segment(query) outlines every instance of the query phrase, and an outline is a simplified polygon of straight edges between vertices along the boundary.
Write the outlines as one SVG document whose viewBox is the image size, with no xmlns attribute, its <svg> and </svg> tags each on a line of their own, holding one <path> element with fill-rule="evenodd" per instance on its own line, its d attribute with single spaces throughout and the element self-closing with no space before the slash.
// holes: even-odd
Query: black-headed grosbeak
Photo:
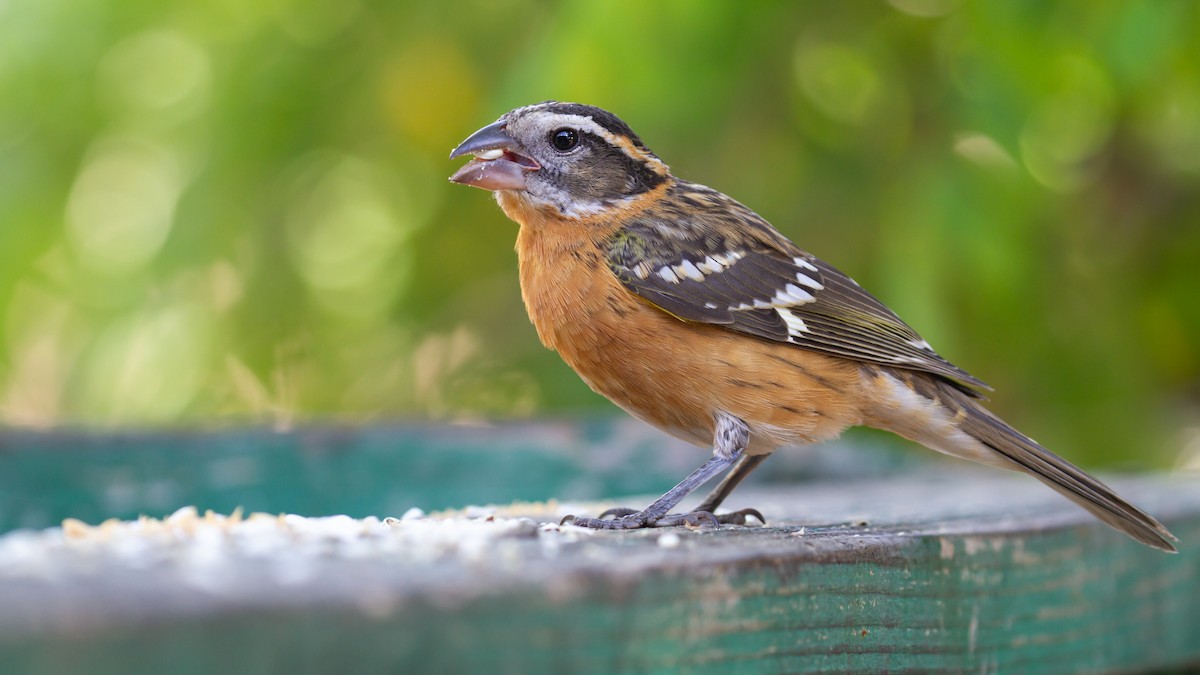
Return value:
<svg viewBox="0 0 1200 675">
<path fill-rule="evenodd" d="M 944 453 L 1030 474 L 1079 504 L 1104 522 L 1153 547 L 1173 552 L 1173 534 L 1100 482 L 1006 424 L 979 404 L 987 385 L 937 354 L 911 327 L 848 276 L 793 244 L 756 213 L 716 190 L 677 178 L 621 119 L 594 106 L 550 101 L 511 111 L 469 137 L 450 156 L 474 155 L 450 180 L 493 191 L 505 214 L 520 225 L 516 246 L 524 304 L 544 345 L 554 350 L 594 389 L 633 415 L 681 439 L 713 448 L 712 458 L 643 511 L 624 509 L 597 519 L 573 518 L 575 525 L 609 530 L 704 522 L 742 522 L 753 509 L 717 517 L 712 514 L 729 492 L 777 446 L 828 441 L 853 424 L 885 429 Z M 699 508 L 690 514 L 669 514 L 694 489 L 732 467 L 731 471 Z"/>
</svg>

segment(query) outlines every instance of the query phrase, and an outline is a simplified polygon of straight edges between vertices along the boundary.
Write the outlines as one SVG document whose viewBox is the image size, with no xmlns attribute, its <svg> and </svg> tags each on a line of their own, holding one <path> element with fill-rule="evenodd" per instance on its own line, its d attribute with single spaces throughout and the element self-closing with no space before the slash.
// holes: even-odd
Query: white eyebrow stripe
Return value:
<svg viewBox="0 0 1200 675">
<path fill-rule="evenodd" d="M 582 131 L 598 136 L 620 150 L 632 159 L 654 165 L 656 172 L 663 173 L 667 171 L 666 165 L 659 159 L 647 151 L 634 145 L 630 140 L 619 137 L 598 123 L 590 116 L 562 113 L 549 113 L 549 117 L 556 120 L 561 120 L 561 126 L 572 126 Z"/>
<path fill-rule="evenodd" d="M 585 116 L 562 113 L 552 113 L 551 117 L 562 120 L 563 125 L 571 125 L 583 131 L 593 134 L 611 142 L 615 141 L 617 137 L 611 132 L 601 125 L 594 121 L 591 116 Z"/>
</svg>

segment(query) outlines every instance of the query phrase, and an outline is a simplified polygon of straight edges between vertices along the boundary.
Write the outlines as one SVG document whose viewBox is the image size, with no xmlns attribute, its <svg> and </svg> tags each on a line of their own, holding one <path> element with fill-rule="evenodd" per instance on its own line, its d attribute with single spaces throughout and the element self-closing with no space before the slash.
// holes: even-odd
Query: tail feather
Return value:
<svg viewBox="0 0 1200 675">
<path fill-rule="evenodd" d="M 958 426 L 961 430 L 1001 455 L 1021 470 L 1033 476 L 1078 504 L 1107 524 L 1152 547 L 1175 553 L 1174 542 L 1178 540 L 1161 523 L 1125 500 L 1102 482 L 1048 450 L 982 408 L 972 405 Z"/>
<path fill-rule="evenodd" d="M 869 425 L 892 431 L 947 454 L 1027 473 L 1070 499 L 1110 526 L 1149 546 L 1174 553 L 1176 538 L 1158 521 L 1125 500 L 1103 483 L 1018 431 L 981 406 L 979 402 L 948 381 L 916 371 L 882 370 L 874 374 L 882 379 L 883 403 L 868 420 Z"/>
</svg>

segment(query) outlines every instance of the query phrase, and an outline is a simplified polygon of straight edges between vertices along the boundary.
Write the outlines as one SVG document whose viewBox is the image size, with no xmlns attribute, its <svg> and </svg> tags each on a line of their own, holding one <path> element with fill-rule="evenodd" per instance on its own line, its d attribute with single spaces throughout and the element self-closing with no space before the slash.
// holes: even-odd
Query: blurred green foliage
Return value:
<svg viewBox="0 0 1200 675">
<path fill-rule="evenodd" d="M 1051 447 L 1093 462 L 1171 463 L 1188 443 L 1183 430 L 1197 423 L 1200 311 L 1200 5 L 1188 1 L 1067 3 L 894 0 L 890 2 L 368 2 L 361 0 L 19 0 L 0 4 L 0 415 L 5 424 L 144 425 L 256 420 L 498 417 L 613 409 L 538 343 L 520 304 L 512 245 L 516 230 L 483 192 L 450 185 L 448 151 L 466 135 L 513 107 L 551 98 L 597 104 L 620 114 L 679 175 L 715 186 L 755 208 L 801 245 L 836 264 L 888 302 L 948 357 L 996 386 L 995 409 Z"/>
</svg>

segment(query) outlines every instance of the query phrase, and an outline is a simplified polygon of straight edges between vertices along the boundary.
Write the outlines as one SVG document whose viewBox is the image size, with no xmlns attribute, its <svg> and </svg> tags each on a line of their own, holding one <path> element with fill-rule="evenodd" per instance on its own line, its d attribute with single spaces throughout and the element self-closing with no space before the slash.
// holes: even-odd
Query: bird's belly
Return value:
<svg viewBox="0 0 1200 675">
<path fill-rule="evenodd" d="M 618 298 L 603 311 L 583 320 L 560 325 L 552 345 L 591 388 L 637 417 L 679 438 L 701 445 L 711 445 L 716 411 L 723 411 L 744 420 L 751 428 L 750 453 L 767 453 L 781 445 L 817 442 L 838 436 L 847 426 L 860 423 L 860 413 L 851 402 L 857 400 L 861 379 L 857 364 L 734 332 L 718 326 L 684 322 L 636 298 Z"/>
</svg>

